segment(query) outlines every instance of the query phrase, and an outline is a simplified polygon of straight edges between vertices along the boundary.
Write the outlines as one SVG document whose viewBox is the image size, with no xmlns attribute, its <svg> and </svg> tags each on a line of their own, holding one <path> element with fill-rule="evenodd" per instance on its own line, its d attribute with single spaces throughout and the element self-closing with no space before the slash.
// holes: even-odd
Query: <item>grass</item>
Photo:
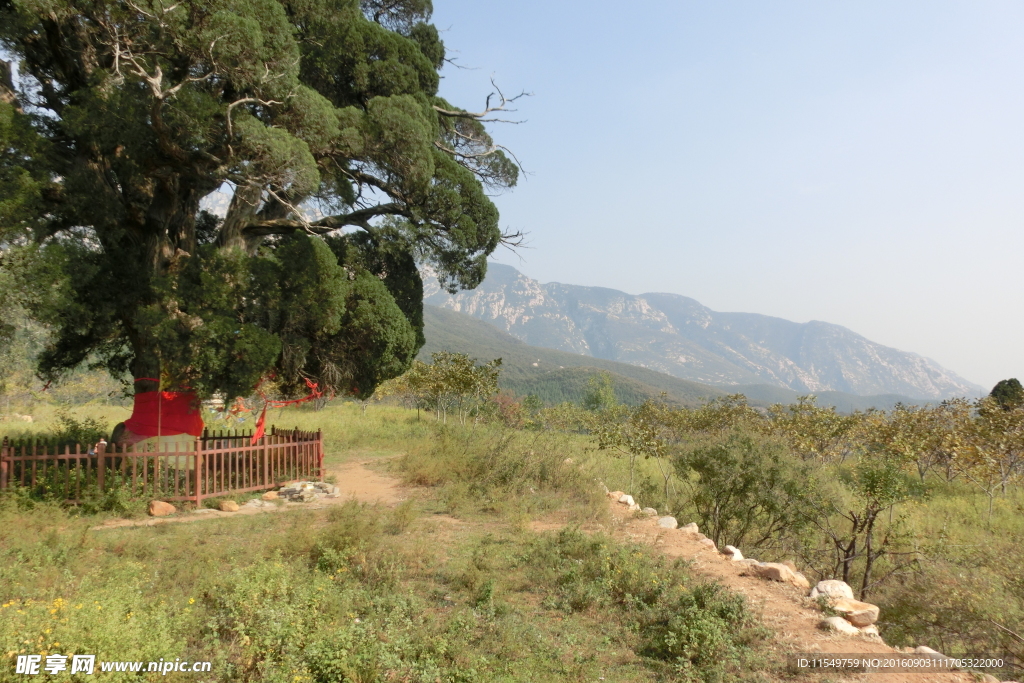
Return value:
<svg viewBox="0 0 1024 683">
<path fill-rule="evenodd" d="M 766 634 L 741 598 L 695 580 L 682 563 L 671 563 L 653 551 L 581 532 L 572 524 L 560 533 L 536 534 L 525 523 L 538 516 L 576 523 L 602 521 L 607 505 L 589 464 L 599 458 L 581 437 L 508 431 L 491 426 L 441 428 L 407 410 L 342 404 L 320 411 L 289 409 L 274 422 L 282 426 L 324 427 L 330 468 L 352 457 L 403 456 L 386 462 L 401 477 L 425 487 L 428 493 L 389 509 L 350 502 L 329 510 L 308 510 L 89 532 L 99 518 L 40 501 L 28 509 L 17 497 L 0 498 L 0 656 L 11 660 L 19 654 L 96 653 L 103 660 L 212 660 L 213 680 L 312 683 L 344 681 L 621 681 L 625 682 L 754 680 L 771 667 L 762 647 Z M 95 408 L 78 416 L 117 417 L 111 410 Z M 171 673 L 161 679 L 196 681 L 195 674 Z M 110 680 L 130 680 L 129 674 L 103 674 Z M 13 670 L 13 661 L 0 668 L 0 680 Z M 28 426 L 45 432 L 45 417 Z M 52 680 L 71 680 L 65 671 Z"/>
</svg>

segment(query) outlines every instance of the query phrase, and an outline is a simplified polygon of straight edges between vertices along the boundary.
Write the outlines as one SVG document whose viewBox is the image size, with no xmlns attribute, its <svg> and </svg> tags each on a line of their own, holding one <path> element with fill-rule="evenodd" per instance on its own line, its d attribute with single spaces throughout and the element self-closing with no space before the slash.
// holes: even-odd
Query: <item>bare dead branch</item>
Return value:
<svg viewBox="0 0 1024 683">
<path fill-rule="evenodd" d="M 508 105 L 524 97 L 532 96 L 532 93 L 523 91 L 511 98 L 507 98 L 491 77 L 491 84 L 495 91 L 487 95 L 484 110 L 479 112 L 470 112 L 459 110 L 449 110 L 434 105 L 434 110 L 444 116 L 456 118 L 472 119 L 485 122 L 522 123 L 520 121 L 486 118 L 494 112 L 513 112 L 517 110 L 508 108 Z M 500 103 L 494 106 L 491 105 L 491 101 L 496 95 Z"/>
</svg>

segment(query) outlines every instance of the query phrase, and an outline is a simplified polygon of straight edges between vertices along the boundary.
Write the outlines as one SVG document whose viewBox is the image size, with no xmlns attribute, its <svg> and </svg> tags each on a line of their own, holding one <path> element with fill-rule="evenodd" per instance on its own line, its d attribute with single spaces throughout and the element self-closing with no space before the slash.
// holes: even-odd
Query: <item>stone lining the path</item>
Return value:
<svg viewBox="0 0 1024 683">
<path fill-rule="evenodd" d="M 851 587 L 841 580 L 822 580 L 809 590 L 808 597 L 838 614 L 823 618 L 819 627 L 839 634 L 860 637 L 883 643 L 876 623 L 880 614 L 878 606 L 856 600 Z M 720 552 L 734 561 L 746 565 L 745 574 L 790 584 L 805 590 L 810 588 L 807 578 L 790 563 L 765 563 L 749 558 L 744 558 L 740 550 L 732 546 L 725 546 Z M 680 527 L 673 516 L 664 516 L 658 519 L 658 526 L 665 530 L 685 533 L 710 549 L 715 549 L 715 543 L 699 532 L 698 524 L 692 522 Z M 605 487 L 605 492 L 610 499 L 632 511 L 639 511 L 640 507 L 631 495 L 621 491 L 609 491 Z M 945 659 L 944 655 L 924 646 L 913 648 L 896 648 L 902 652 Z M 658 515 L 654 508 L 643 508 L 643 515 L 653 517 Z M 981 681 L 999 683 L 998 679 L 988 674 L 983 674 Z M 1017 683 L 1015 680 L 1003 683 Z"/>
</svg>

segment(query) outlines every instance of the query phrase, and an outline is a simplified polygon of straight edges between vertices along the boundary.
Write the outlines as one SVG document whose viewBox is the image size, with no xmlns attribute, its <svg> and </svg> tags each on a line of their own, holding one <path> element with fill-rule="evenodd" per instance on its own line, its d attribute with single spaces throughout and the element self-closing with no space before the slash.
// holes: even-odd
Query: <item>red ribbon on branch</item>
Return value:
<svg viewBox="0 0 1024 683">
<path fill-rule="evenodd" d="M 261 397 L 265 402 L 263 409 L 259 418 L 251 441 L 251 445 L 256 445 L 257 441 L 265 435 L 265 418 L 268 407 L 281 407 L 298 404 L 321 398 L 323 394 L 317 383 L 305 377 L 305 381 L 310 392 L 307 396 L 301 398 L 288 400 L 275 400 L 267 399 L 263 393 L 259 392 Z M 258 392 L 259 387 L 263 380 L 261 379 L 256 388 Z"/>
</svg>

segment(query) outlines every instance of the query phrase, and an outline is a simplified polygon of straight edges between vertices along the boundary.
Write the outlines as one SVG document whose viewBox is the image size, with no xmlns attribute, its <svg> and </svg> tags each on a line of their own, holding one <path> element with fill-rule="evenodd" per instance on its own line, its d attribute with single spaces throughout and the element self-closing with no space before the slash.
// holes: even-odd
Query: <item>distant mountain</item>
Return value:
<svg viewBox="0 0 1024 683">
<path fill-rule="evenodd" d="M 491 263 L 485 280 L 478 288 L 451 295 L 439 288 L 437 281 L 425 272 L 425 303 L 477 317 L 531 345 L 635 365 L 683 379 L 726 388 L 742 385 L 770 385 L 803 393 L 842 392 L 859 396 L 889 394 L 925 399 L 983 395 L 985 390 L 922 356 L 879 345 L 843 327 L 818 321 L 798 323 L 759 314 L 714 312 L 689 297 L 663 293 L 632 295 L 606 288 L 538 283 L 509 266 Z"/>
<path fill-rule="evenodd" d="M 601 372 L 612 374 L 618 400 L 623 403 L 637 404 L 665 393 L 671 402 L 692 406 L 698 405 L 707 399 L 729 393 L 703 384 L 680 379 L 641 367 L 550 349 L 531 346 L 491 325 L 463 314 L 427 305 L 424 309 L 426 343 L 418 355 L 421 360 L 429 362 L 431 353 L 445 350 L 467 354 L 482 361 L 499 358 L 503 361 L 499 381 L 500 387 L 520 395 L 536 394 L 550 404 L 568 401 L 578 402 L 582 397 L 590 377 Z"/>
<path fill-rule="evenodd" d="M 424 311 L 426 343 L 418 357 L 429 363 L 431 353 L 445 350 L 467 354 L 482 361 L 500 357 L 503 361 L 499 381 L 500 387 L 520 395 L 535 394 L 550 405 L 565 401 L 580 402 L 587 391 L 589 379 L 604 371 L 611 376 L 618 402 L 635 405 L 649 399 L 665 399 L 670 403 L 693 406 L 728 393 L 745 393 L 751 405 L 764 407 L 774 403 L 793 403 L 801 393 L 784 388 L 762 385 L 734 386 L 724 389 L 677 378 L 642 367 L 563 351 L 531 346 L 487 323 L 464 314 L 427 305 Z M 886 410 L 898 403 L 920 402 L 905 396 L 857 396 L 841 392 L 823 392 L 818 395 L 818 405 L 835 407 L 842 412 L 875 408 Z"/>
</svg>

